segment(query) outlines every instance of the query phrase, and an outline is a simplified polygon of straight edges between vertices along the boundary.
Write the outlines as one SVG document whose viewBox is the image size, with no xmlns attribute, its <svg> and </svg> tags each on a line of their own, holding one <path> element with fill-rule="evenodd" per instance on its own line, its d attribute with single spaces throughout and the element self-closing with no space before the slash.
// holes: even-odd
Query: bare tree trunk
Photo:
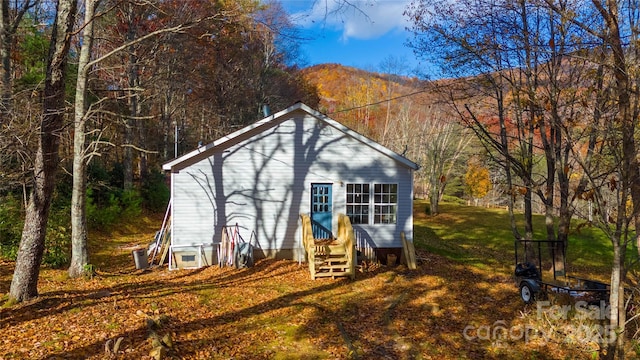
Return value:
<svg viewBox="0 0 640 360">
<path fill-rule="evenodd" d="M 599 2 L 594 0 L 593 3 L 607 23 L 608 32 L 607 39 L 612 51 L 614 75 L 616 81 L 615 88 L 617 95 L 617 108 L 619 112 L 619 119 L 622 125 L 622 141 L 623 159 L 620 170 L 623 186 L 628 187 L 633 203 L 633 217 L 638 213 L 640 206 L 640 186 L 638 177 L 640 168 L 637 158 L 637 147 L 634 139 L 636 128 L 637 120 L 632 109 L 631 96 L 634 92 L 631 88 L 633 81 L 630 77 L 622 36 L 619 26 L 621 16 L 619 12 L 617 0 L 606 0 L 606 8 Z M 624 262 L 626 242 L 622 242 L 620 234 L 618 231 L 612 241 L 614 249 L 614 255 L 611 279 L 611 287 L 610 302 L 611 306 L 610 319 L 610 326 L 620 335 L 613 344 L 610 344 L 608 354 L 615 354 L 613 358 L 624 358 L 625 310 L 624 303 L 620 290 L 624 287 L 625 266 Z M 622 208 L 618 213 L 625 214 Z"/>
<path fill-rule="evenodd" d="M 10 301 L 24 301 L 37 296 L 37 284 L 44 247 L 45 236 L 52 196 L 55 185 L 55 175 L 58 164 L 59 134 L 63 126 L 66 69 L 71 36 L 76 12 L 76 0 L 60 0 L 57 5 L 55 22 L 53 28 L 48 58 L 48 64 L 44 90 L 43 114 L 39 144 L 34 166 L 34 182 L 27 209 L 22 237 L 10 290 Z"/>
<path fill-rule="evenodd" d="M 87 117 L 86 92 L 89 68 L 88 64 L 90 59 L 93 42 L 93 31 L 94 23 L 93 18 L 97 0 L 86 0 L 85 5 L 84 26 L 82 37 L 82 45 L 79 59 L 75 98 L 74 137 L 73 180 L 71 211 L 72 234 L 71 239 L 72 246 L 71 263 L 68 271 L 70 278 L 81 277 L 86 271 L 85 267 L 89 262 L 89 258 L 87 246 L 86 205 L 86 189 L 87 185 L 86 172 L 87 162 L 86 125 Z"/>
<path fill-rule="evenodd" d="M 0 104 L 0 112 L 3 116 L 0 119 L 0 123 L 2 122 L 2 118 L 11 111 L 12 82 L 11 81 L 11 52 L 12 46 L 11 42 L 9 18 L 9 0 L 2 0 L 0 7 L 0 60 L 2 64 L 2 88 Z"/>
<path fill-rule="evenodd" d="M 138 166 L 140 177 L 140 183 L 144 183 L 146 181 L 148 174 L 148 154 L 146 151 L 142 151 L 139 155 L 138 162 L 139 166 Z M 147 128 L 145 120 L 138 120 L 139 137 L 140 143 L 143 148 L 148 148 L 147 139 Z"/>
<path fill-rule="evenodd" d="M 12 111 L 12 97 L 13 93 L 12 84 L 12 73 L 11 60 L 13 45 L 13 38 L 17 30 L 18 26 L 26 12 L 37 4 L 40 0 L 28 0 L 20 3 L 19 8 L 15 9 L 10 9 L 10 0 L 0 0 L 0 54 L 1 72 L 0 83 L 2 87 L 0 91 L 0 125 L 3 121 L 3 118 Z M 11 13 L 12 10 L 14 11 L 12 24 Z"/>
<path fill-rule="evenodd" d="M 624 323 L 621 323 L 619 305 L 623 303 L 623 299 L 620 299 L 621 294 L 618 290 L 622 287 L 623 262 L 622 257 L 623 252 L 619 245 L 619 240 L 612 240 L 613 246 L 613 264 L 611 273 L 610 294 L 609 300 L 611 305 L 609 325 L 610 325 L 608 336 L 606 338 L 610 340 L 606 358 L 609 359 L 623 359 L 624 357 L 623 347 L 624 343 L 624 332 L 617 332 L 620 330 L 624 330 Z M 619 334 L 616 338 L 610 338 L 610 336 L 615 336 L 616 333 Z"/>
<path fill-rule="evenodd" d="M 134 129 L 138 116 L 138 101 L 137 88 L 139 83 L 138 76 L 138 59 L 135 53 L 135 48 L 132 44 L 129 48 L 128 69 L 128 79 L 129 93 L 128 97 L 130 112 L 129 117 L 125 118 L 125 129 L 124 140 L 126 146 L 124 150 L 124 189 L 129 189 L 133 188 L 133 151 L 131 146 L 133 142 Z M 129 4 L 128 22 L 129 28 L 126 40 L 131 43 L 136 37 L 136 27 L 134 17 L 134 12 L 133 5 Z"/>
</svg>

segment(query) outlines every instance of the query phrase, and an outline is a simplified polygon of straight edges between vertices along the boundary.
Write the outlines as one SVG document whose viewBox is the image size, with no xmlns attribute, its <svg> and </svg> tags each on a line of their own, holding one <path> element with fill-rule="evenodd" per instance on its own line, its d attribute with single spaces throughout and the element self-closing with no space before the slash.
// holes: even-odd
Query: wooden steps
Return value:
<svg viewBox="0 0 640 360">
<path fill-rule="evenodd" d="M 355 248 L 355 237 L 349 220 L 347 216 L 343 214 L 339 214 L 338 239 L 314 239 L 312 233 L 311 222 L 309 216 L 305 214 L 301 214 L 302 230 L 302 242 L 304 246 L 306 254 L 306 259 L 308 263 L 311 279 L 315 279 L 319 277 L 331 277 L 348 276 L 355 279 L 355 264 L 354 260 Z"/>
<path fill-rule="evenodd" d="M 323 277 L 330 277 L 334 278 L 337 276 L 349 276 L 350 263 L 350 259 L 345 255 L 338 255 L 334 254 L 324 258 L 316 256 L 315 263 L 315 271 L 314 278 Z"/>
</svg>

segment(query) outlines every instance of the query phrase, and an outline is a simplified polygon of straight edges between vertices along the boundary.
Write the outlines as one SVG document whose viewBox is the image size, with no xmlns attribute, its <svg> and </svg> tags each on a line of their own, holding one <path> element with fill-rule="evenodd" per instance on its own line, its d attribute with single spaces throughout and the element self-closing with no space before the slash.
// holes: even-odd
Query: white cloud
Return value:
<svg viewBox="0 0 640 360">
<path fill-rule="evenodd" d="M 410 1 L 400 0 L 358 0 L 346 2 L 342 0 L 325 0 L 305 1 L 311 8 L 307 10 L 299 11 L 302 1 L 285 1 L 282 5 L 296 5 L 298 11 L 291 16 L 299 26 L 309 28 L 323 26 L 342 32 L 342 40 L 346 42 L 349 38 L 358 39 L 374 39 L 392 31 L 404 30 L 409 21 L 402 14 Z"/>
</svg>

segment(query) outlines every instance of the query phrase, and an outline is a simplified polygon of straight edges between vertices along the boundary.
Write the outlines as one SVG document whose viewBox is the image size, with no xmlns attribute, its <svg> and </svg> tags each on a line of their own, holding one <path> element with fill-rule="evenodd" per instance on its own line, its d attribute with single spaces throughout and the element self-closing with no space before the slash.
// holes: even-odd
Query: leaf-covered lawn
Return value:
<svg viewBox="0 0 640 360">
<path fill-rule="evenodd" d="M 488 359 L 543 359 L 584 358 L 589 356 L 567 345 L 519 339 L 517 334 L 486 338 L 477 329 L 517 328 L 523 323 L 522 312 L 535 312 L 535 307 L 526 308 L 521 302 L 510 274 L 496 267 L 479 267 L 418 250 L 419 269 L 412 271 L 401 266 L 392 268 L 382 266 L 370 272 L 358 272 L 355 281 L 344 279 L 310 280 L 307 265 L 291 261 L 261 260 L 253 268 L 241 270 L 213 267 L 196 270 L 167 271 L 166 266 L 144 271 L 135 269 L 130 245 L 148 242 L 159 225 L 152 222 L 142 233 L 137 229 L 123 229 L 121 234 L 101 235 L 93 239 L 94 263 L 100 271 L 94 279 L 70 280 L 63 270 L 43 269 L 39 285 L 40 297 L 32 302 L 0 309 L 0 359 L 148 359 L 153 348 L 150 330 L 169 343 L 166 358 L 195 359 Z M 8 293 L 13 267 L 11 262 L 0 262 L 0 293 Z M 118 338 L 122 338 L 117 355 L 107 355 L 105 348 L 112 349 Z"/>
<path fill-rule="evenodd" d="M 41 297 L 34 302 L 0 310 L 3 337 L 0 346 L 0 359 L 104 358 L 106 341 L 123 337 L 121 358 L 140 359 L 148 355 L 152 347 L 147 338 L 148 328 L 145 315 L 163 319 L 157 330 L 159 335 L 170 334 L 173 344 L 173 355 L 187 359 L 341 359 L 345 358 L 384 359 L 510 357 L 518 359 L 527 348 L 525 343 L 493 344 L 483 341 L 466 341 L 462 332 L 468 324 L 493 324 L 499 320 L 517 323 L 520 306 L 511 279 L 502 275 L 478 272 L 445 261 L 441 258 L 421 253 L 420 270 L 410 271 L 403 268 L 382 268 L 372 273 L 359 273 L 356 280 L 310 280 L 305 266 L 289 261 L 262 260 L 254 268 L 242 270 L 212 267 L 196 271 L 170 271 L 160 268 L 145 272 L 128 269 L 121 274 L 103 274 L 92 280 L 67 280 L 57 271 L 45 270 L 41 284 Z M 11 265 L 3 264 L 3 278 L 9 276 Z"/>
</svg>

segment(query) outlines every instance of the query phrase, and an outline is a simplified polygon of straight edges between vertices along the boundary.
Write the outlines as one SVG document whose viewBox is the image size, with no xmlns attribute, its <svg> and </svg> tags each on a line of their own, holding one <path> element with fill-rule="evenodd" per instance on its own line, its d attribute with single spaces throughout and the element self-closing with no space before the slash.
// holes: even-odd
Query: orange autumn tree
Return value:
<svg viewBox="0 0 640 360">
<path fill-rule="evenodd" d="M 492 184 L 490 179 L 489 170 L 481 165 L 477 159 L 470 159 L 468 163 L 467 171 L 464 176 L 466 192 L 474 201 L 474 205 L 478 205 L 479 199 L 485 197 L 492 188 Z"/>
</svg>

